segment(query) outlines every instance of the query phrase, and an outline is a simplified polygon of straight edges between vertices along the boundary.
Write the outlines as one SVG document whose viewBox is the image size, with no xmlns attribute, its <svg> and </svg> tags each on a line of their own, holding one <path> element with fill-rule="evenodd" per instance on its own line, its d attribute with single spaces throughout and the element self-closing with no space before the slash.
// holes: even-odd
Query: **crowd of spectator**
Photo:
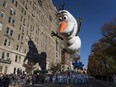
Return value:
<svg viewBox="0 0 116 87">
<path fill-rule="evenodd" d="M 43 74 L 41 73 L 37 74 L 39 73 L 33 74 L 16 74 L 18 75 L 14 74 L 1 74 L 0 77 L 0 87 L 15 87 L 17 85 L 29 85 L 42 84 L 47 83 L 56 84 L 54 83 L 61 84 L 71 84 L 69 83 L 74 84 L 87 83 L 88 81 L 88 75 L 84 73 L 74 73 L 73 71 L 73 73 L 57 74 Z M 114 74 L 112 78 L 112 79 L 116 85 L 116 75 Z"/>
<path fill-rule="evenodd" d="M 49 74 L 37 73 L 35 74 L 16 74 L 18 75 L 14 74 L 1 74 L 0 77 L 0 87 L 15 87 L 17 85 L 30 85 L 39 84 L 50 83 L 55 84 L 53 83 L 64 84 L 68 84 L 72 83 L 75 84 L 82 83 L 86 83 L 88 81 L 88 77 L 87 74 L 81 74 L 73 73 L 57 74 Z"/>
</svg>

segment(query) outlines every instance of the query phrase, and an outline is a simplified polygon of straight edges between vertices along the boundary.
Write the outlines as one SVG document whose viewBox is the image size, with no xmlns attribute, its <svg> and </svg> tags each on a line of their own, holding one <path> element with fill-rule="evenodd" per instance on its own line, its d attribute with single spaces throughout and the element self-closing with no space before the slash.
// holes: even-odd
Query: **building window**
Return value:
<svg viewBox="0 0 116 87">
<path fill-rule="evenodd" d="M 26 49 L 25 48 L 24 53 L 26 53 Z"/>
<path fill-rule="evenodd" d="M 5 57 L 5 52 L 2 52 L 2 59 L 6 58 Z"/>
<path fill-rule="evenodd" d="M 13 74 L 16 74 L 16 67 L 14 67 L 14 71 Z"/>
<path fill-rule="evenodd" d="M 42 1 L 40 0 L 38 0 L 39 5 L 42 7 Z"/>
<path fill-rule="evenodd" d="M 11 17 L 9 17 L 8 22 L 11 23 L 11 19 L 12 21 Z"/>
<path fill-rule="evenodd" d="M 15 16 L 17 12 L 15 11 L 17 10 L 14 10 L 14 14 Z"/>
<path fill-rule="evenodd" d="M 8 73 L 7 72 L 8 67 L 6 66 L 5 65 L 4 73 Z"/>
<path fill-rule="evenodd" d="M 0 66 L 0 72 L 2 72 L 3 66 Z"/>
<path fill-rule="evenodd" d="M 49 16 L 49 19 L 52 23 L 52 18 L 53 17 Z"/>
<path fill-rule="evenodd" d="M 9 39 L 5 38 L 4 42 L 4 46 L 10 46 L 11 45 L 11 41 Z"/>
<path fill-rule="evenodd" d="M 9 57 L 9 53 L 6 54 L 8 60 L 10 60 Z"/>
<path fill-rule="evenodd" d="M 19 64 L 21 61 L 21 56 L 19 56 Z"/>
<path fill-rule="evenodd" d="M 10 17 L 9 17 L 8 21 L 10 24 L 11 22 L 14 27 L 16 22 L 16 21 Z"/>
<path fill-rule="evenodd" d="M 22 27 L 22 33 L 24 33 L 24 27 Z"/>
<path fill-rule="evenodd" d="M 12 23 L 12 25 L 15 26 L 15 22 L 16 22 L 13 18 Z"/>
<path fill-rule="evenodd" d="M 32 1 L 30 1 L 30 6 L 32 3 Z"/>
<path fill-rule="evenodd" d="M 12 0 L 12 2 L 17 8 L 18 4 L 18 1 L 16 0 Z"/>
<path fill-rule="evenodd" d="M 1 18 L 3 18 L 4 20 L 5 15 L 4 11 L 1 11 Z"/>
<path fill-rule="evenodd" d="M 17 60 L 18 56 L 16 54 L 15 58 L 15 62 L 17 62 Z"/>
<path fill-rule="evenodd" d="M 21 50 L 22 46 L 19 46 L 19 51 L 22 52 L 22 48 Z"/>
<path fill-rule="evenodd" d="M 25 4 L 25 0 L 23 0 L 22 4 L 24 5 Z"/>
<path fill-rule="evenodd" d="M 13 34 L 13 30 L 10 30 L 10 36 L 14 35 Z"/>
<path fill-rule="evenodd" d="M 18 36 L 18 40 L 20 40 L 20 33 Z"/>
<path fill-rule="evenodd" d="M 63 69 L 66 67 L 62 66 Z"/>
<path fill-rule="evenodd" d="M 12 15 L 16 15 L 16 10 L 12 8 L 10 10 L 10 14 Z"/>
<path fill-rule="evenodd" d="M 21 26 L 22 27 L 20 24 L 19 30 L 21 30 Z"/>
<path fill-rule="evenodd" d="M 24 11 L 24 15 L 26 15 L 26 11 Z"/>
<path fill-rule="evenodd" d="M 21 37 L 21 41 L 23 41 L 23 34 Z"/>
<path fill-rule="evenodd" d="M 2 23 L 0 21 L 0 30 L 2 30 Z"/>
<path fill-rule="evenodd" d="M 22 8 L 22 13 L 24 13 L 24 8 Z"/>
<path fill-rule="evenodd" d="M 28 0 L 25 1 L 30 2 Z"/>
<path fill-rule="evenodd" d="M 4 46 L 6 46 L 8 41 L 7 41 L 6 37 L 4 41 Z"/>
<path fill-rule="evenodd" d="M 14 11 L 14 9 L 12 7 L 10 10 L 10 14 L 13 15 Z"/>
<path fill-rule="evenodd" d="M 28 29 L 26 33 L 28 36 Z"/>
<path fill-rule="evenodd" d="M 27 4 L 26 2 L 25 8 L 27 9 Z"/>
<path fill-rule="evenodd" d="M 17 8 L 18 4 L 18 1 L 16 1 L 15 5 Z"/>
<path fill-rule="evenodd" d="M 24 12 L 24 8 L 22 8 L 22 14 Z"/>
<path fill-rule="evenodd" d="M 23 19 L 23 16 L 22 15 L 20 21 L 24 20 Z"/>
<path fill-rule="evenodd" d="M 25 17 L 23 20 L 23 24 L 25 27 Z"/>
<path fill-rule="evenodd" d="M 32 11 L 32 16 L 35 17 L 34 13 Z"/>
<path fill-rule="evenodd" d="M 7 8 L 5 7 L 7 7 L 7 2 L 5 0 L 3 3 L 3 7 Z"/>
<path fill-rule="evenodd" d="M 7 53 L 7 57 L 9 58 L 9 53 Z"/>
<path fill-rule="evenodd" d="M 15 0 L 12 0 L 13 5 L 15 2 Z"/>
<path fill-rule="evenodd" d="M 56 38 L 56 51 L 58 51 L 58 42 Z"/>
<path fill-rule="evenodd" d="M 16 50 L 19 50 L 19 45 L 17 45 Z"/>
<path fill-rule="evenodd" d="M 7 26 L 6 33 L 6 34 L 12 36 L 13 34 L 13 30 L 8 27 Z"/>
<path fill-rule="evenodd" d="M 10 27 L 7 27 L 6 32 L 6 34 L 8 34 L 10 29 L 8 28 Z"/>
<path fill-rule="evenodd" d="M 30 15 L 28 15 L 28 19 L 30 19 Z"/>
<path fill-rule="evenodd" d="M 11 41 L 9 39 L 8 44 L 9 47 L 11 45 Z"/>
</svg>

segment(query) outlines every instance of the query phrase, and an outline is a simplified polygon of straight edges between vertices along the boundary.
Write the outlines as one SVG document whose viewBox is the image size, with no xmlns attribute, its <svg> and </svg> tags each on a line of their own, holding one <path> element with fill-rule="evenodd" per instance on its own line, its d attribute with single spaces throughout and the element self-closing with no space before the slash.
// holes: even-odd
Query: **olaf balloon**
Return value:
<svg viewBox="0 0 116 87">
<path fill-rule="evenodd" d="M 79 50 L 81 46 L 81 41 L 78 35 L 79 30 L 80 32 L 80 28 L 82 21 L 81 17 L 78 22 L 78 24 L 76 20 L 69 11 L 65 10 L 62 8 L 57 14 L 59 25 L 57 30 L 56 33 L 52 31 L 52 36 L 56 36 L 62 40 L 63 40 L 64 44 L 64 48 L 68 54 L 69 53 L 72 57 L 72 58 L 76 59 L 79 58 L 80 54 L 79 55 Z"/>
</svg>

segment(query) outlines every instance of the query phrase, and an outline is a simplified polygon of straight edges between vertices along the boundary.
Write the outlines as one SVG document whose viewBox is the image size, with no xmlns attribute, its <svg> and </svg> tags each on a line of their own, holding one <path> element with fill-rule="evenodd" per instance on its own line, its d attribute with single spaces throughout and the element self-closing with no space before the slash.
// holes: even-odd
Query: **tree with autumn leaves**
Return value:
<svg viewBox="0 0 116 87">
<path fill-rule="evenodd" d="M 97 42 L 92 45 L 91 52 L 89 56 L 88 69 L 88 73 L 92 75 L 106 75 L 110 74 L 111 75 L 115 73 L 116 75 L 116 18 L 113 18 L 115 19 L 110 22 L 105 24 L 104 25 L 101 29 L 101 34 L 103 37 Z"/>
</svg>

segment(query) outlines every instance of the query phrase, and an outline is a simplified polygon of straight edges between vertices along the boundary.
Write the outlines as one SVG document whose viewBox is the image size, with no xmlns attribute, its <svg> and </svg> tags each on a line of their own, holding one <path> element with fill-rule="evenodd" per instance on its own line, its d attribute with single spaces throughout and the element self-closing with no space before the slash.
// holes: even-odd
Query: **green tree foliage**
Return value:
<svg viewBox="0 0 116 87">
<path fill-rule="evenodd" d="M 116 18 L 113 18 L 115 19 L 111 22 L 104 24 L 104 25 L 101 29 L 101 33 L 103 37 L 96 43 L 93 44 L 91 50 L 90 57 L 89 55 L 88 69 L 88 73 L 94 75 L 100 75 L 111 74 L 116 73 Z"/>
</svg>

